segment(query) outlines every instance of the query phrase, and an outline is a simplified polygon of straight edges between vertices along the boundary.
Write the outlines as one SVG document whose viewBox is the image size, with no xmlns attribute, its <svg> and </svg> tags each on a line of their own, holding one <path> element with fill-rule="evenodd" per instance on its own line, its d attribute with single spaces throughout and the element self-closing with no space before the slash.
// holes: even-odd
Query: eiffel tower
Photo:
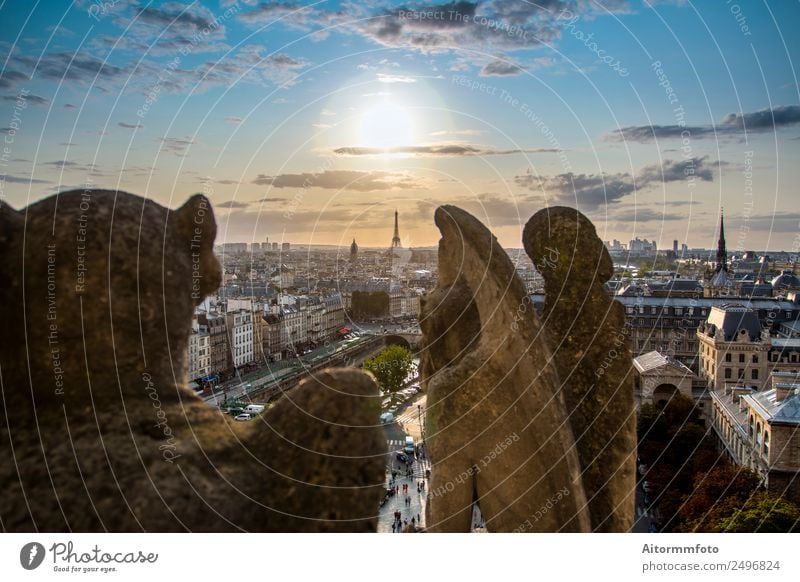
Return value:
<svg viewBox="0 0 800 582">
<path fill-rule="evenodd" d="M 401 248 L 401 241 L 399 235 L 398 214 L 397 209 L 394 214 L 394 234 L 392 240 L 391 247 L 392 249 L 397 248 Z"/>
</svg>

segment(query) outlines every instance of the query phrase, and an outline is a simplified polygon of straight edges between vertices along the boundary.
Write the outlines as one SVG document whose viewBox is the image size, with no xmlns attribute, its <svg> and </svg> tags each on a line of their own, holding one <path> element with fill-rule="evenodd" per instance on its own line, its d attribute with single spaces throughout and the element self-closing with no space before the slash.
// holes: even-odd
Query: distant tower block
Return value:
<svg viewBox="0 0 800 582">
<path fill-rule="evenodd" d="M 358 252 L 358 246 L 354 238 L 352 243 L 350 247 L 350 260 L 354 262 L 357 258 Z"/>
<path fill-rule="evenodd" d="M 397 209 L 394 214 L 394 232 L 391 245 L 391 248 L 401 248 L 401 241 L 399 235 L 398 213 Z"/>
</svg>

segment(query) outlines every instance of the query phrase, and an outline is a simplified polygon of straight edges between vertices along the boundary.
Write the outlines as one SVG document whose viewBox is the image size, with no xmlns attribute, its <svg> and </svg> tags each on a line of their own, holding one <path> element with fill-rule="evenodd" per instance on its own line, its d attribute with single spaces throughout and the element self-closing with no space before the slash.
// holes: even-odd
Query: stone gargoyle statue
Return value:
<svg viewBox="0 0 800 582">
<path fill-rule="evenodd" d="M 5 205 L 0 209 L 0 256 L 5 274 L 1 300 L 5 312 L 0 359 L 2 389 L 0 435 L 0 527 L 7 531 L 208 531 L 258 531 L 375 532 L 378 506 L 383 493 L 386 441 L 378 424 L 380 393 L 372 377 L 357 369 L 329 369 L 306 380 L 255 421 L 236 424 L 185 388 L 186 356 L 191 317 L 196 306 L 219 285 L 222 273 L 212 250 L 217 228 L 208 199 L 197 194 L 175 211 L 132 194 L 101 190 L 64 192 L 17 211 Z"/>
<path fill-rule="evenodd" d="M 602 287 L 612 274 L 612 263 L 591 222 L 574 208 L 552 207 L 538 212 L 524 228 L 524 248 L 545 281 L 545 304 L 541 323 L 513 264 L 490 231 L 471 215 L 455 206 L 441 206 L 434 215 L 440 232 L 438 285 L 423 300 L 420 319 L 423 336 L 421 372 L 427 391 L 426 443 L 433 468 L 426 509 L 427 532 L 465 532 L 471 529 L 472 507 L 477 501 L 489 532 L 626 532 L 633 525 L 635 482 L 635 423 L 630 356 L 621 306 L 613 301 Z"/>
<path fill-rule="evenodd" d="M 0 526 L 6 531 L 186 531 L 366 532 L 377 530 L 377 508 L 383 493 L 386 446 L 383 428 L 376 426 L 381 398 L 373 377 L 357 369 L 330 369 L 313 375 L 285 395 L 255 422 L 234 423 L 184 387 L 189 325 L 195 307 L 220 285 L 220 266 L 212 252 L 217 227 L 208 199 L 198 194 L 174 211 L 132 194 L 94 189 L 61 193 L 20 210 L 0 206 L 0 257 L 7 276 L 1 292 L 7 320 L 0 344 L 0 455 Z M 601 289 L 611 266 L 590 222 L 572 209 L 551 209 L 538 213 L 525 228 L 525 248 L 546 280 L 545 320 L 540 323 L 507 255 L 485 227 L 457 207 L 440 207 L 435 216 L 441 234 L 438 287 L 424 301 L 422 374 L 428 389 L 427 443 L 433 466 L 427 508 L 427 531 L 469 531 L 472 502 L 480 503 L 489 531 L 626 531 L 632 523 L 634 431 L 627 345 L 622 339 L 622 315 Z"/>
</svg>

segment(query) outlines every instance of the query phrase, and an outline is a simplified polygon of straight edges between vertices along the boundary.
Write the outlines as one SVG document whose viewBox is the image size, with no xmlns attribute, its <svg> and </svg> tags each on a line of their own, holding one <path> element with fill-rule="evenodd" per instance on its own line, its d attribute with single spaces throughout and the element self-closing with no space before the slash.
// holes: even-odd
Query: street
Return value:
<svg viewBox="0 0 800 582">
<path fill-rule="evenodd" d="M 378 532 L 385 533 L 399 532 L 402 528 L 393 528 L 395 511 L 399 511 L 402 519 L 409 524 L 414 518 L 414 524 L 424 527 L 425 521 L 425 506 L 428 483 L 426 472 L 430 467 L 430 461 L 426 458 L 415 458 L 411 466 L 411 476 L 406 475 L 407 465 L 397 460 L 397 453 L 402 451 L 406 436 L 413 436 L 416 445 L 421 442 L 420 418 L 424 419 L 425 409 L 425 396 L 423 395 L 415 399 L 402 410 L 395 421 L 384 426 L 388 451 L 387 455 L 386 486 L 390 488 L 392 481 L 392 471 L 398 471 L 393 485 L 399 490 L 396 494 L 389 497 L 379 511 Z M 407 485 L 407 493 L 403 491 L 403 485 Z M 409 497 L 409 504 L 405 502 Z"/>
</svg>

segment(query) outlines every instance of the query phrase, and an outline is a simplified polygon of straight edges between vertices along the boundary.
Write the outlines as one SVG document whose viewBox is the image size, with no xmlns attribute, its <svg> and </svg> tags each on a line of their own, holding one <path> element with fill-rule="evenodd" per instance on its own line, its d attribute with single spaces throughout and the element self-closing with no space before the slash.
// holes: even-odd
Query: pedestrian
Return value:
<svg viewBox="0 0 800 582">
<path fill-rule="evenodd" d="M 421 515 L 417 514 L 417 522 L 421 524 L 421 521 L 420 516 Z"/>
</svg>

